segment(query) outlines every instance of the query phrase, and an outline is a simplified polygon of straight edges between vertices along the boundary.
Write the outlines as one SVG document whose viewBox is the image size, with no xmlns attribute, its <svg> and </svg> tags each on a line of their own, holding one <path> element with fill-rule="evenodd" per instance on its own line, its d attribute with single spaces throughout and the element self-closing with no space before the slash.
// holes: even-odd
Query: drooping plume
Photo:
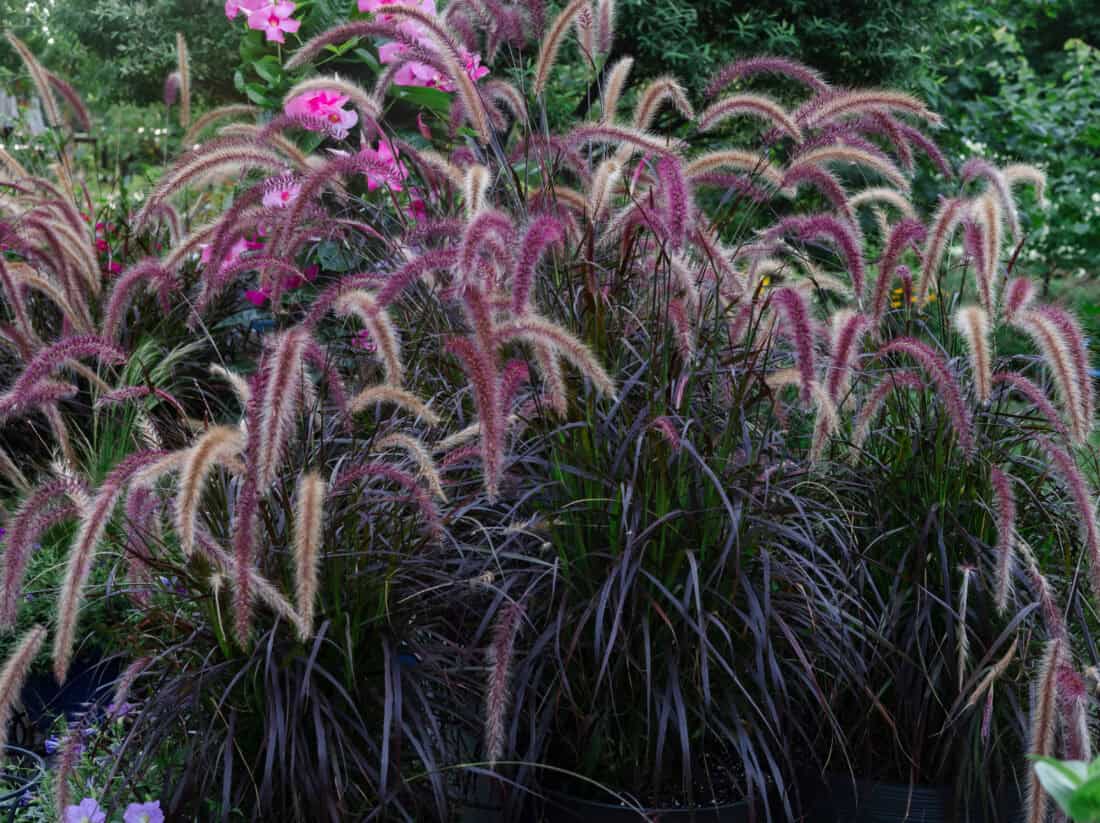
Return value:
<svg viewBox="0 0 1100 823">
<path fill-rule="evenodd" d="M 1033 688 L 1034 695 L 1031 712 L 1031 728 L 1028 754 L 1035 756 L 1053 756 L 1057 716 L 1057 674 L 1065 655 L 1064 642 L 1060 637 L 1048 642 L 1041 667 Z M 1049 799 L 1039 781 L 1033 764 L 1028 765 L 1028 789 L 1026 801 L 1027 823 L 1045 823 Z"/>
<path fill-rule="evenodd" d="M 1094 593 L 1100 593 L 1100 527 L 1097 522 L 1096 496 L 1079 470 L 1071 454 L 1045 437 L 1042 442 L 1053 468 L 1071 499 L 1078 519 L 1081 538 L 1089 561 L 1091 581 Z"/>
<path fill-rule="evenodd" d="M 955 315 L 955 327 L 966 342 L 970 360 L 971 370 L 974 381 L 976 399 L 982 404 L 988 403 L 992 390 L 992 357 L 989 321 L 987 312 L 982 308 L 974 306 L 960 308 Z"/>
<path fill-rule="evenodd" d="M 1011 587 L 1012 571 L 1014 566 L 1016 534 L 1016 503 L 1011 478 L 997 466 L 991 466 L 990 471 L 991 483 L 994 495 L 994 507 L 998 537 L 995 564 L 996 572 L 994 582 L 994 600 L 998 613 L 1002 615 L 1006 612 Z"/>
<path fill-rule="evenodd" d="M 323 509 L 327 486 L 325 480 L 316 472 L 306 472 L 299 477 L 294 528 L 294 547 L 296 566 L 296 604 L 302 627 L 312 634 L 323 528 Z M 308 639 L 308 633 L 301 638 Z"/>
<path fill-rule="evenodd" d="M 491 641 L 486 653 L 489 677 L 486 692 L 485 717 L 485 745 L 486 759 L 492 767 L 499 760 L 504 751 L 506 715 L 511 698 L 510 688 L 516 639 L 522 623 L 524 611 L 521 605 L 513 602 L 501 608 L 492 632 Z"/>
<path fill-rule="evenodd" d="M 40 625 L 34 625 L 19 641 L 0 670 L 0 746 L 7 743 L 7 732 L 11 715 L 33 660 L 38 653 L 46 637 L 46 629 Z M 4 749 L 0 748 L 0 762 L 2 762 Z"/>
</svg>

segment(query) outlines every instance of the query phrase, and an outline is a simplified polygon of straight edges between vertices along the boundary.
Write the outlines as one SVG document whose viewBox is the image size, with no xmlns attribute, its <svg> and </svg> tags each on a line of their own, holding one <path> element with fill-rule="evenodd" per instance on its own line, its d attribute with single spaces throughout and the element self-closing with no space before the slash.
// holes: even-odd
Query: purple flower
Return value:
<svg viewBox="0 0 1100 823">
<path fill-rule="evenodd" d="M 123 823 L 162 823 L 165 819 L 164 814 L 161 809 L 159 801 L 154 801 L 145 803 L 133 803 L 127 806 L 123 816 Z"/>
<path fill-rule="evenodd" d="M 45 752 L 49 755 L 56 753 L 60 747 L 60 741 L 55 737 L 49 737 L 44 742 L 44 746 Z"/>
<path fill-rule="evenodd" d="M 78 805 L 67 806 L 64 814 L 63 823 L 106 823 L 106 815 L 94 799 L 85 797 Z"/>
</svg>

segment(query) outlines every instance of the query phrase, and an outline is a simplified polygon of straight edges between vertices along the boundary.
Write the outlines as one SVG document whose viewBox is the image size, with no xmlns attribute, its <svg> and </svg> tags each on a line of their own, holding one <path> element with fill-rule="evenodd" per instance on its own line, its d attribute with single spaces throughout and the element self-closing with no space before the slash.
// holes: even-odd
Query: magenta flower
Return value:
<svg viewBox="0 0 1100 823">
<path fill-rule="evenodd" d="M 353 110 L 344 109 L 343 105 L 348 102 L 348 97 L 332 90 L 318 90 L 320 91 L 298 95 L 287 102 L 284 111 L 289 116 L 324 120 L 331 124 L 335 131 L 344 134 L 358 123 L 358 113 Z"/>
<path fill-rule="evenodd" d="M 373 353 L 378 349 L 368 329 L 365 329 L 358 332 L 353 339 L 352 344 L 354 347 L 359 348 L 369 353 Z"/>
<path fill-rule="evenodd" d="M 63 823 L 106 823 L 106 815 L 93 798 L 84 798 L 80 804 L 66 807 L 64 815 Z"/>
<path fill-rule="evenodd" d="M 233 20 L 243 11 L 247 16 L 253 12 L 270 4 L 270 0 L 225 0 L 224 8 L 226 16 L 229 20 Z"/>
<path fill-rule="evenodd" d="M 392 191 L 399 192 L 403 190 L 402 183 L 408 176 L 408 170 L 398 161 L 397 153 L 391 144 L 386 139 L 380 139 L 377 149 L 364 148 L 362 154 L 369 159 L 375 160 L 388 167 L 385 172 L 379 173 L 367 171 L 368 191 L 373 191 L 379 187 L 384 185 Z"/>
<path fill-rule="evenodd" d="M 246 251 L 259 249 L 263 247 L 262 243 L 248 240 L 242 237 L 237 240 L 230 248 L 228 254 L 219 267 L 219 272 L 227 269 L 236 263 Z M 211 249 L 209 244 L 200 244 L 201 253 L 200 257 L 201 263 L 208 264 L 211 262 Z"/>
<path fill-rule="evenodd" d="M 268 288 L 261 288 L 257 290 L 246 290 L 244 295 L 246 299 L 258 308 L 262 308 L 268 301 L 270 296 Z"/>
<path fill-rule="evenodd" d="M 300 191 L 301 186 L 288 178 L 277 178 L 269 181 L 271 185 L 264 195 L 262 202 L 266 208 L 283 208 L 293 203 Z"/>
<path fill-rule="evenodd" d="M 266 5 L 249 12 L 248 19 L 249 28 L 265 32 L 266 40 L 281 43 L 285 42 L 284 32 L 292 33 L 297 32 L 300 26 L 300 22 L 291 18 L 296 6 L 293 2 L 281 2 L 271 5 Z"/>
<path fill-rule="evenodd" d="M 123 823 L 162 823 L 165 819 L 164 813 L 161 809 L 159 801 L 153 801 L 145 803 L 133 803 L 129 804 L 124 812 L 123 819 Z"/>
</svg>

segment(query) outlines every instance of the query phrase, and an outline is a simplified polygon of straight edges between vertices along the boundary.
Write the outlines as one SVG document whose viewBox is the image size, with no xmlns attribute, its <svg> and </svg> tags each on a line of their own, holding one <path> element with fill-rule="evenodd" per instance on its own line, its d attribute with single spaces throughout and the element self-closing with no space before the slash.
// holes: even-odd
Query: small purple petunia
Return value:
<svg viewBox="0 0 1100 823">
<path fill-rule="evenodd" d="M 71 805 L 66 808 L 63 823 L 106 823 L 106 815 L 94 799 L 85 797 L 79 805 Z"/>
<path fill-rule="evenodd" d="M 55 737 L 49 737 L 44 742 L 44 747 L 46 754 L 51 755 L 57 752 L 60 747 L 60 741 Z"/>
<path fill-rule="evenodd" d="M 159 800 L 145 803 L 133 803 L 127 806 L 123 816 L 123 823 L 162 823 L 165 819 Z"/>
</svg>

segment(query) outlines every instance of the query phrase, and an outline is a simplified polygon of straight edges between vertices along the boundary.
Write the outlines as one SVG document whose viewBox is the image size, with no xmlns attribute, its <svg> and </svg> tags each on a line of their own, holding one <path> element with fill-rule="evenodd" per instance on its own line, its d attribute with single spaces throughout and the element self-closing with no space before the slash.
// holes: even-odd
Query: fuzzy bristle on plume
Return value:
<svg viewBox="0 0 1100 823">
<path fill-rule="evenodd" d="M 1100 526 L 1097 522 L 1096 496 L 1079 469 L 1072 455 L 1049 439 L 1044 438 L 1042 442 L 1054 470 L 1062 482 L 1073 503 L 1078 520 L 1081 537 L 1089 561 L 1091 581 L 1094 593 L 1100 593 Z"/>
<path fill-rule="evenodd" d="M 177 63 L 177 72 L 179 79 L 179 123 L 182 128 L 187 129 L 191 121 L 191 80 L 189 52 L 185 38 L 182 32 L 177 32 L 176 37 Z"/>
<path fill-rule="evenodd" d="M 817 126 L 834 121 L 841 117 L 876 111 L 898 111 L 915 116 L 932 124 L 941 123 L 941 118 L 913 96 L 901 92 L 886 90 L 866 89 L 862 90 L 840 92 L 829 96 L 815 106 L 807 119 L 807 125 Z"/>
<path fill-rule="evenodd" d="M 631 57 L 622 57 L 607 71 L 601 97 L 601 121 L 605 123 L 615 122 L 617 118 L 616 113 L 621 96 L 634 62 Z"/>
<path fill-rule="evenodd" d="M 1064 328 L 1049 313 L 1032 309 L 1017 317 L 1016 325 L 1028 335 L 1039 349 L 1050 372 L 1075 442 L 1083 444 L 1091 428 L 1091 422 L 1086 413 L 1086 401 L 1083 392 L 1091 387 L 1089 375 L 1081 373 L 1080 364 L 1076 361 Z"/>
<path fill-rule="evenodd" d="M 6 744 L 8 725 L 16 702 L 33 660 L 38 653 L 46 637 L 46 628 L 35 624 L 19 641 L 0 670 L 0 744 Z M 2 762 L 4 749 L 0 747 L 0 762 Z"/>
<path fill-rule="evenodd" d="M 490 765 L 495 765 L 504 752 L 506 715 L 511 698 L 510 688 L 516 637 L 522 624 L 524 610 L 519 603 L 509 603 L 501 608 L 492 632 L 490 644 L 486 652 L 488 671 L 485 710 L 485 748 L 486 758 Z"/>
<path fill-rule="evenodd" d="M 301 638 L 306 639 L 312 634 L 323 526 L 323 509 L 327 488 L 326 482 L 317 472 L 305 472 L 300 477 L 298 483 L 294 532 L 294 547 L 296 566 L 296 604 L 302 627 L 309 632 Z"/>
<path fill-rule="evenodd" d="M 698 124 L 701 131 L 709 131 L 725 120 L 740 115 L 747 115 L 759 118 L 784 132 L 798 142 L 802 141 L 802 131 L 787 110 L 772 98 L 762 95 L 744 93 L 730 96 L 717 101 L 700 114 Z"/>
<path fill-rule="evenodd" d="M 705 91 L 706 97 L 712 97 L 736 80 L 747 78 L 762 74 L 774 75 L 788 78 L 817 93 L 822 92 L 829 88 L 828 84 L 817 71 L 799 62 L 785 58 L 770 56 L 758 56 L 738 60 L 724 67 L 710 82 Z"/>
<path fill-rule="evenodd" d="M 523 317 L 500 325 L 495 332 L 501 342 L 512 340 L 520 340 L 535 344 L 545 344 L 570 363 L 592 382 L 593 386 L 605 396 L 613 399 L 616 395 L 615 384 L 591 351 L 579 340 L 563 328 L 545 319 L 530 314 Z"/>
<path fill-rule="evenodd" d="M 355 291 L 346 294 L 339 299 L 335 307 L 339 314 L 354 314 L 364 324 L 378 348 L 382 362 L 387 384 L 400 389 L 404 375 L 404 365 L 401 358 L 401 348 L 395 325 L 387 312 L 379 306 L 378 301 L 368 291 Z"/>
<path fill-rule="evenodd" d="M 1007 608 L 1015 557 L 1016 531 L 1016 504 L 1011 478 L 997 466 L 991 466 L 990 473 L 991 483 L 994 495 L 994 507 L 998 539 L 996 549 L 994 588 L 994 600 L 998 613 L 1003 615 Z"/>
<path fill-rule="evenodd" d="M 632 124 L 635 129 L 649 130 L 661 106 L 667 103 L 672 105 L 685 119 L 690 120 L 694 117 L 694 110 L 682 85 L 673 77 L 665 75 L 652 80 L 640 94 L 633 113 Z"/>
<path fill-rule="evenodd" d="M 1064 641 L 1059 637 L 1048 642 L 1041 667 L 1033 688 L 1034 697 L 1032 703 L 1029 754 L 1033 756 L 1053 756 L 1057 716 L 1057 675 L 1065 654 Z M 1027 823 L 1045 823 L 1048 804 L 1048 799 L 1032 764 L 1028 771 L 1028 787 L 1026 803 Z"/>
<path fill-rule="evenodd" d="M 974 306 L 959 308 L 954 317 L 956 328 L 966 342 L 977 399 L 982 404 L 988 403 L 992 390 L 992 357 L 989 318 L 985 309 Z"/>
<path fill-rule="evenodd" d="M 571 0 L 555 18 L 541 41 L 534 75 L 533 88 L 535 96 L 541 96 L 544 92 L 552 69 L 555 64 L 563 42 L 575 19 L 582 10 L 588 8 L 588 0 Z"/>
<path fill-rule="evenodd" d="M 217 426 L 208 430 L 190 447 L 181 471 L 180 486 L 175 499 L 175 526 L 180 545 L 185 555 L 191 555 L 195 545 L 196 522 L 207 475 L 212 467 L 239 453 L 244 446 L 244 439 L 239 427 Z"/>
<path fill-rule="evenodd" d="M 924 305 L 930 286 L 939 269 L 951 238 L 966 213 L 965 201 L 958 198 L 949 198 L 942 202 L 932 220 L 932 227 L 927 239 L 922 256 L 922 264 L 921 271 L 915 291 L 918 305 Z"/>
<path fill-rule="evenodd" d="M 41 101 L 44 115 L 48 125 L 56 127 L 62 124 L 61 116 L 49 82 L 49 72 L 45 69 L 26 45 L 9 30 L 5 37 L 19 55 L 30 75 L 36 91 Z"/>
</svg>

